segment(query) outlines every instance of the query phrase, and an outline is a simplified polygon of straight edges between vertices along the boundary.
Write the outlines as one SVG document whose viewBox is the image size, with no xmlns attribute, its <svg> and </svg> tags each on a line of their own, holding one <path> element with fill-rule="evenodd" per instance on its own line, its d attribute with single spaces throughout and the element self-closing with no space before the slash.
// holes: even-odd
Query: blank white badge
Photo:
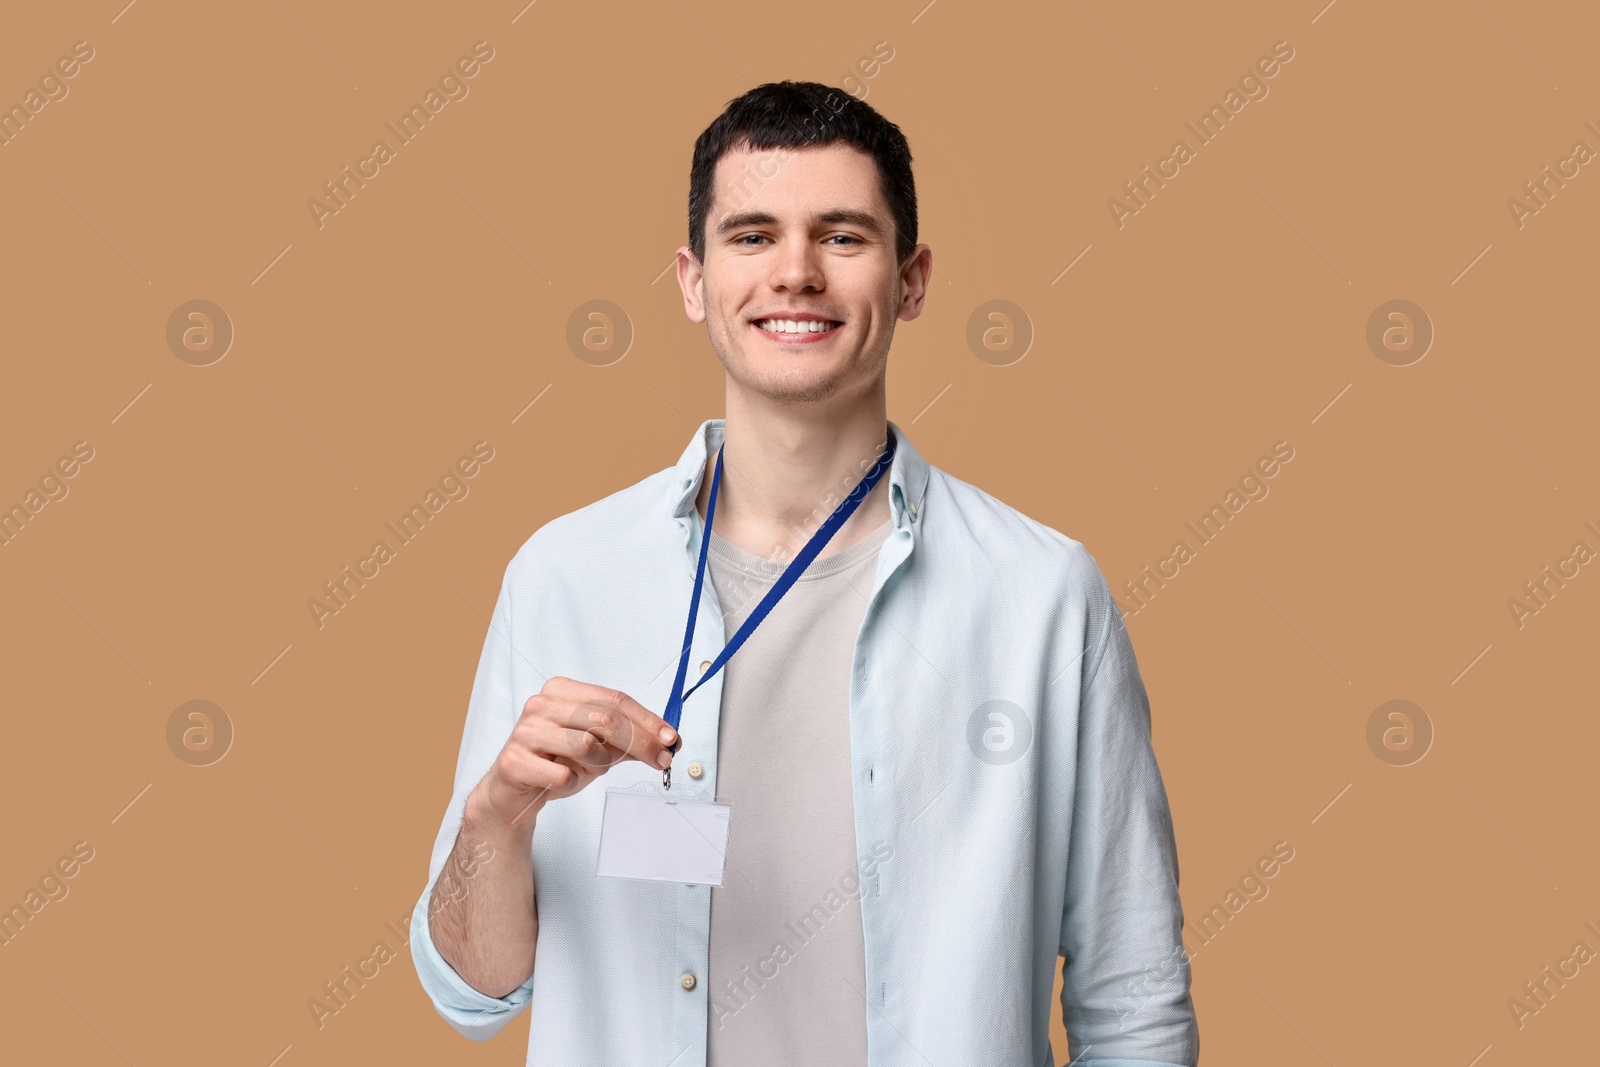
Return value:
<svg viewBox="0 0 1600 1067">
<path fill-rule="evenodd" d="M 614 789 L 605 793 L 597 870 L 599 876 L 719 886 L 723 883 L 731 804 L 677 799 L 660 793 L 637 793 Z"/>
</svg>

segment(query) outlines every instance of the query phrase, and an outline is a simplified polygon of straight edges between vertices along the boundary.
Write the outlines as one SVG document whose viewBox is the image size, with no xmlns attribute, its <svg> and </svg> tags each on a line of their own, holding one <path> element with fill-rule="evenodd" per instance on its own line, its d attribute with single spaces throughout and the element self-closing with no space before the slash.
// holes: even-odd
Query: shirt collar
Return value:
<svg viewBox="0 0 1600 1067">
<path fill-rule="evenodd" d="M 896 441 L 895 453 L 887 475 L 890 485 L 890 503 L 896 528 L 907 528 L 921 518 L 929 474 L 927 463 L 901 428 L 890 419 L 888 426 Z M 693 509 L 708 460 L 723 443 L 725 431 L 725 419 L 707 419 L 695 432 L 674 469 L 674 476 L 669 485 L 672 502 L 672 516 L 683 520 Z"/>
</svg>

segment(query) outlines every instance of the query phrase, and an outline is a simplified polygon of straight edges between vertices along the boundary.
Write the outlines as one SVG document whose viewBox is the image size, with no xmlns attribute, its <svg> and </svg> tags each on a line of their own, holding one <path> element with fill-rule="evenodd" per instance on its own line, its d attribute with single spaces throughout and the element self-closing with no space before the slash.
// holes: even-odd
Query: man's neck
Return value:
<svg viewBox="0 0 1600 1067">
<path fill-rule="evenodd" d="M 849 412 L 745 410 L 730 395 L 725 425 L 723 466 L 713 527 L 716 534 L 737 548 L 763 558 L 785 561 L 794 558 L 882 454 L 888 433 L 886 413 L 881 401 Z M 888 471 L 820 553 L 825 556 L 846 549 L 890 520 Z M 709 456 L 696 503 L 703 522 L 716 460 L 715 450 Z"/>
</svg>

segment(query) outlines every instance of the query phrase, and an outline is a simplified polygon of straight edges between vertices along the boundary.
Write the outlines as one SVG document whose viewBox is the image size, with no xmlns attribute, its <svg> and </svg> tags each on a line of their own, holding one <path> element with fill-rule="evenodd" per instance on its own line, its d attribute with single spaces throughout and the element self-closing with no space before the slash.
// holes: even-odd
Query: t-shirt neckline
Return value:
<svg viewBox="0 0 1600 1067">
<path fill-rule="evenodd" d="M 799 581 L 815 580 L 849 568 L 876 554 L 893 526 L 892 517 L 859 541 L 838 552 L 825 554 L 816 558 L 799 577 Z M 713 528 L 710 533 L 709 553 L 719 560 L 749 575 L 774 582 L 780 577 L 793 557 L 778 559 L 767 559 L 739 548 L 725 539 Z"/>
</svg>

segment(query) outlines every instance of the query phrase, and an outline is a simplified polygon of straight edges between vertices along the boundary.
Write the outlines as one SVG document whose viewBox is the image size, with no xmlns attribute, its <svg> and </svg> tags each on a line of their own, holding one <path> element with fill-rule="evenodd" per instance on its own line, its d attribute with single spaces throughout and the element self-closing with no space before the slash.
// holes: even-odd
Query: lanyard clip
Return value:
<svg viewBox="0 0 1600 1067">
<path fill-rule="evenodd" d="M 671 787 L 671 763 L 663 770 L 663 791 L 670 791 Z M 674 743 L 667 750 L 675 754 L 681 744 L 681 736 L 674 739 Z"/>
</svg>

